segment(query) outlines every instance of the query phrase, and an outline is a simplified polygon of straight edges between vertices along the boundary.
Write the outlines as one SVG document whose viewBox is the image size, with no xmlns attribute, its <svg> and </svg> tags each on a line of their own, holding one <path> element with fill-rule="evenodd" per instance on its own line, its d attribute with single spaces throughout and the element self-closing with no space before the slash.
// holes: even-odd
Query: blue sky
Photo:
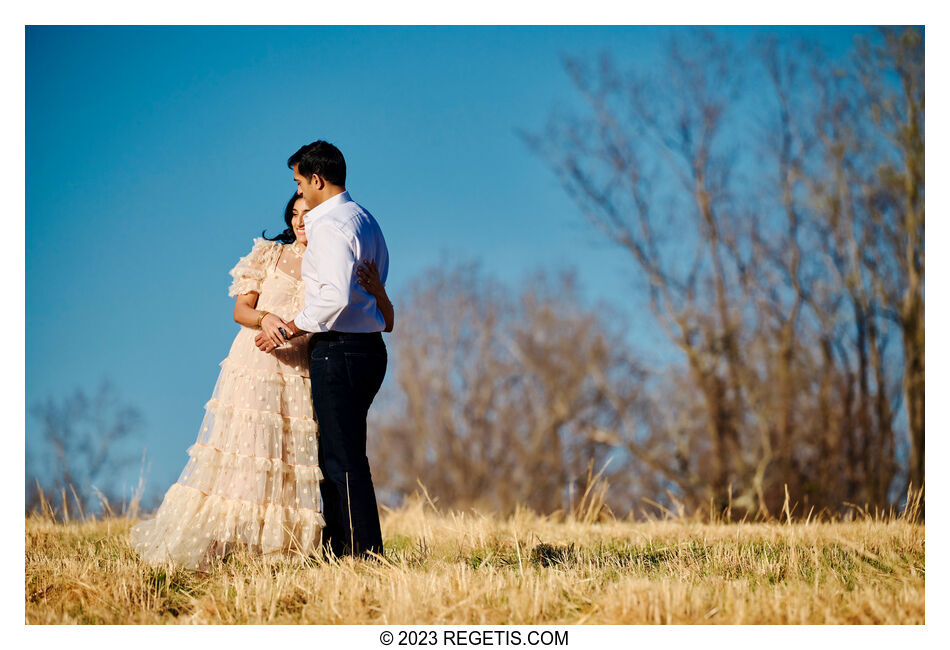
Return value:
<svg viewBox="0 0 950 650">
<path fill-rule="evenodd" d="M 337 144 L 346 156 L 350 194 L 378 217 L 388 241 L 392 261 L 388 289 L 396 298 L 420 272 L 446 259 L 479 259 L 486 270 L 514 283 L 535 268 L 576 267 L 587 294 L 635 311 L 638 299 L 629 292 L 627 262 L 587 228 L 545 164 L 526 149 L 516 130 L 540 128 L 555 107 L 570 107 L 577 100 L 559 57 L 610 51 L 622 65 L 657 66 L 668 29 L 624 27 L 330 27 L 324 28 L 32 27 L 26 37 L 26 404 L 112 380 L 125 401 L 140 407 L 146 421 L 140 433 L 151 463 L 147 490 L 163 493 L 182 469 L 219 369 L 235 333 L 227 272 L 265 227 L 272 234 L 282 229 L 281 209 L 295 187 L 285 159 L 302 144 L 321 138 Z M 737 41 L 766 30 L 818 39 L 834 54 L 846 51 L 859 28 L 775 28 L 727 28 Z M 38 423 L 27 415 L 27 440 Z M 134 485 L 137 467 L 126 482 Z"/>
</svg>

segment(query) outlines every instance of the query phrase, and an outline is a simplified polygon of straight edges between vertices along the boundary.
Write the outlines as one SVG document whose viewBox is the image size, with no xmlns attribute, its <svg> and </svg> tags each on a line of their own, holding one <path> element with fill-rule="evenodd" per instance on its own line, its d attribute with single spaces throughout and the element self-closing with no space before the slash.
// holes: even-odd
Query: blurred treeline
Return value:
<svg viewBox="0 0 950 650">
<path fill-rule="evenodd" d="M 731 509 L 732 516 L 778 516 L 787 490 L 799 513 L 846 510 L 850 504 L 888 509 L 924 481 L 924 55 L 923 28 L 881 28 L 874 39 L 856 38 L 847 59 L 832 62 L 812 43 L 770 38 L 739 49 L 705 29 L 670 41 L 666 67 L 657 70 L 625 69 L 609 58 L 564 60 L 583 107 L 554 114 L 545 128 L 523 134 L 526 143 L 552 168 L 579 211 L 600 237 L 628 253 L 633 290 L 612 307 L 649 314 L 670 345 L 669 363 L 645 368 L 647 353 L 610 307 L 587 305 L 569 275 L 532 278 L 520 291 L 494 282 L 472 266 L 433 270 L 397 303 L 398 331 L 390 340 L 392 365 L 386 382 L 398 385 L 398 401 L 374 415 L 373 469 L 384 498 L 416 490 L 418 481 L 447 505 L 511 510 L 518 502 L 544 512 L 571 507 L 592 463 L 610 483 L 607 502 L 618 515 L 678 503 L 690 511 Z"/>
<path fill-rule="evenodd" d="M 141 459 L 144 468 L 145 456 L 141 450 L 139 435 L 144 420 L 140 409 L 124 400 L 119 391 L 110 381 L 103 379 L 95 389 L 76 388 L 71 392 L 55 398 L 50 396 L 33 404 L 26 412 L 35 424 L 26 437 L 25 480 L 25 509 L 27 513 L 38 511 L 51 514 L 58 519 L 81 518 L 93 514 L 109 514 L 113 512 L 136 512 L 141 504 L 150 509 L 160 502 L 160 495 L 153 495 L 146 505 L 141 503 L 144 486 L 144 472 L 140 471 L 138 488 L 132 494 L 124 489 L 121 479 Z"/>
</svg>

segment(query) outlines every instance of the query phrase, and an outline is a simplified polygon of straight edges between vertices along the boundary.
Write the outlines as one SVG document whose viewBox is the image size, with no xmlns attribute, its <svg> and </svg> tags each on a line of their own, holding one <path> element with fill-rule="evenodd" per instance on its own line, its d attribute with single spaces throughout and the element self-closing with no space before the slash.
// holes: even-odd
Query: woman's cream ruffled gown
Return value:
<svg viewBox="0 0 950 650">
<path fill-rule="evenodd" d="M 168 562 L 191 569 L 207 570 L 213 561 L 235 548 L 244 548 L 256 554 L 290 554 L 304 559 L 319 547 L 323 521 L 319 488 L 320 472 L 317 459 L 318 440 L 311 399 L 307 347 L 309 336 L 302 336 L 269 353 L 261 352 L 253 341 L 259 329 L 242 327 L 224 361 L 195 443 L 186 449 L 190 457 L 177 482 L 169 488 L 154 517 L 131 528 L 130 544 L 148 564 L 158 565 Z M 256 237 L 252 250 L 230 272 L 234 279 L 229 289 L 229 296 L 258 291 L 257 309 L 267 310 L 289 321 L 299 313 L 303 303 L 303 284 L 299 277 L 301 244 L 286 245 Z"/>
</svg>

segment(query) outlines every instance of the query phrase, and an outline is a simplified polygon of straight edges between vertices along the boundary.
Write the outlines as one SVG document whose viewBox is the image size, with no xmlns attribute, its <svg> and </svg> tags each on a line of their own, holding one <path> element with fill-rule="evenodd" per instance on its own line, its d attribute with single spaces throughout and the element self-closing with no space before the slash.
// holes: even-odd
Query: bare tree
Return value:
<svg viewBox="0 0 950 650">
<path fill-rule="evenodd" d="M 707 30 L 694 33 L 689 52 L 679 39 L 671 41 L 667 66 L 654 75 L 619 69 L 607 55 L 592 63 L 569 58 L 564 65 L 587 107 L 578 115 L 555 115 L 544 132 L 525 134 L 526 143 L 548 161 L 588 222 L 630 256 L 654 317 L 683 361 L 653 373 L 654 404 L 630 416 L 653 431 L 628 447 L 631 454 L 652 468 L 693 507 L 708 503 L 718 511 L 727 503 L 767 515 L 783 503 L 785 486 L 812 506 L 833 508 L 850 499 L 887 506 L 897 468 L 895 424 L 903 369 L 912 441 L 916 438 L 911 392 L 923 384 L 923 145 L 922 42 L 911 32 L 883 31 L 885 46 L 859 51 L 849 67 L 829 68 L 818 50 L 803 44 L 791 51 L 770 39 L 742 52 Z M 761 60 L 767 92 L 753 95 L 761 122 L 750 121 L 742 61 Z M 904 340 L 903 360 L 889 352 L 889 318 L 898 323 Z M 895 109 L 894 87 L 884 79 L 886 70 L 897 70 L 906 110 Z M 911 467 L 924 450 L 921 416 L 918 451 L 912 453 Z M 802 92 L 810 75 L 817 102 Z M 867 119 L 890 108 L 890 121 Z M 888 153 L 881 144 L 897 139 Z"/>
<path fill-rule="evenodd" d="M 122 497 L 116 478 L 138 462 L 138 453 L 128 448 L 142 422 L 140 411 L 134 407 L 123 403 L 110 383 L 104 380 L 94 393 L 88 394 L 84 389 L 77 389 L 71 394 L 58 399 L 50 397 L 29 409 L 39 427 L 27 435 L 27 512 L 40 507 L 39 485 L 45 494 L 61 496 L 60 503 L 54 507 L 56 516 L 68 517 L 69 507 L 75 506 L 80 515 L 89 513 L 91 504 L 101 502 L 96 490 L 111 503 L 119 502 Z"/>
<path fill-rule="evenodd" d="M 869 151 L 874 171 L 863 178 L 863 206 L 875 244 L 862 261 L 875 272 L 873 288 L 876 296 L 885 306 L 885 313 L 897 322 L 903 337 L 903 389 L 908 416 L 910 445 L 909 481 L 918 488 L 924 483 L 924 396 L 925 392 L 924 277 L 924 101 L 924 33 L 922 27 L 884 27 L 880 29 L 883 44 L 878 47 L 866 39 L 859 39 L 857 58 L 863 93 L 865 116 L 874 127 L 872 142 L 887 142 L 891 152 Z M 887 81 L 892 76 L 899 80 L 896 88 Z"/>
<path fill-rule="evenodd" d="M 601 469 L 620 442 L 611 431 L 610 405 L 637 399 L 642 373 L 626 352 L 622 333 L 606 325 L 610 312 L 605 307 L 593 308 L 585 303 L 571 273 L 555 277 L 540 273 L 529 278 L 520 293 L 484 275 L 475 264 L 463 264 L 424 273 L 400 305 L 400 332 L 392 337 L 392 375 L 401 394 L 391 407 L 377 414 L 372 454 L 385 460 L 380 464 L 378 484 L 398 495 L 410 494 L 421 480 L 429 492 L 455 507 L 478 507 L 507 513 L 520 503 L 544 513 L 567 508 L 591 461 Z M 629 476 L 619 460 L 608 469 L 609 475 L 619 477 L 611 507 L 630 511 Z"/>
<path fill-rule="evenodd" d="M 589 119 L 554 121 L 546 133 L 526 137 L 534 149 L 551 158 L 561 181 L 591 224 L 628 252 L 648 282 L 650 309 L 669 339 L 683 355 L 690 376 L 689 391 L 700 399 L 693 410 L 699 420 L 680 421 L 670 433 L 679 449 L 706 450 L 689 460 L 681 455 L 668 458 L 663 470 L 686 481 L 692 499 L 724 505 L 730 483 L 753 472 L 756 453 L 746 453 L 739 436 L 747 395 L 742 382 L 740 333 L 743 320 L 742 274 L 747 270 L 735 241 L 738 215 L 731 205 L 729 178 L 732 154 L 720 142 L 727 109 L 742 85 L 733 73 L 736 54 L 709 33 L 703 34 L 702 47 L 690 51 L 673 41 L 668 68 L 659 79 L 634 78 L 618 70 L 606 55 L 594 67 L 577 60 L 566 60 L 567 71 L 589 106 Z"/>
</svg>

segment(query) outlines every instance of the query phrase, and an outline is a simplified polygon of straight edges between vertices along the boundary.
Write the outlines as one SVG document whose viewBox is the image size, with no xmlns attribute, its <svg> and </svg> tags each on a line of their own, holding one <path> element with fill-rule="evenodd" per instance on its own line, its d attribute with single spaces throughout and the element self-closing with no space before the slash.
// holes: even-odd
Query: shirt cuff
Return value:
<svg viewBox="0 0 950 650">
<path fill-rule="evenodd" d="M 307 306 L 295 317 L 294 322 L 303 330 L 314 333 L 330 331 L 347 305 L 342 305 L 337 309 L 332 312 L 330 317 L 323 320 L 318 320 L 320 310 L 311 305 L 309 311 Z M 307 312 L 319 312 L 316 317 Z"/>
</svg>

